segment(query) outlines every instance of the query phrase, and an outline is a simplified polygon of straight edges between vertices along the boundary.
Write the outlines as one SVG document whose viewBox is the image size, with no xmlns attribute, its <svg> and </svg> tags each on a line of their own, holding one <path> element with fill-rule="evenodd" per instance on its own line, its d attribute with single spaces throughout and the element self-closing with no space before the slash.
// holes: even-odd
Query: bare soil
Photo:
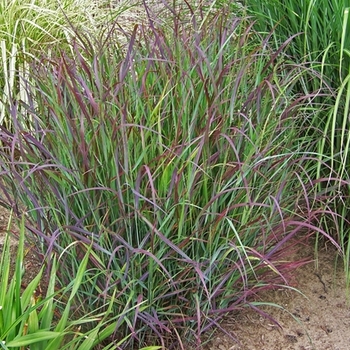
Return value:
<svg viewBox="0 0 350 350">
<path fill-rule="evenodd" d="M 310 350 L 343 350 L 350 349 L 350 307 L 347 292 L 343 266 L 339 255 L 336 262 L 337 252 L 333 247 L 324 247 L 318 254 L 318 268 L 315 260 L 295 271 L 295 286 L 300 292 L 284 289 L 263 293 L 260 297 L 260 301 L 278 304 L 281 308 L 270 306 L 260 307 L 279 323 L 277 325 L 267 318 L 250 309 L 245 310 L 235 315 L 228 316 L 221 325 L 224 331 L 217 331 L 211 342 L 206 346 L 205 350 Z M 313 247 L 304 249 L 303 256 L 314 256 Z"/>
<path fill-rule="evenodd" d="M 238 313 L 227 316 L 222 324 L 222 330 L 217 330 L 208 343 L 204 346 L 204 350 L 334 350 L 343 350 L 350 349 L 350 305 L 347 301 L 347 293 L 343 266 L 339 257 L 336 265 L 337 252 L 331 245 L 320 250 L 318 258 L 318 269 L 316 269 L 316 262 L 312 261 L 296 270 L 293 284 L 301 293 L 288 289 L 265 292 L 256 300 L 275 304 L 281 307 L 274 307 L 270 305 L 259 307 L 276 320 L 277 324 L 248 308 Z M 40 268 L 40 260 L 28 246 L 25 262 L 26 273 L 23 284 L 28 284 Z M 6 210 L 0 207 L 0 252 L 6 230 L 9 214 Z M 307 247 L 296 258 L 314 257 L 313 247 Z M 13 238 L 13 256 L 15 257 L 16 240 Z M 12 227 L 11 231 L 16 231 L 17 227 Z"/>
<path fill-rule="evenodd" d="M 39 272 L 42 266 L 42 260 L 37 255 L 30 245 L 26 244 L 24 251 L 25 258 L 24 263 L 24 268 L 25 272 L 22 279 L 22 289 L 25 289 L 26 287 L 34 278 Z M 8 230 L 8 223 L 10 219 L 10 212 L 2 207 L 0 205 L 0 254 L 1 254 L 7 230 Z M 17 238 L 15 238 L 19 236 L 19 229 L 16 225 L 12 225 L 9 229 L 9 231 L 11 234 L 10 238 L 11 246 L 11 270 L 14 271 L 15 267 L 17 252 Z"/>
</svg>

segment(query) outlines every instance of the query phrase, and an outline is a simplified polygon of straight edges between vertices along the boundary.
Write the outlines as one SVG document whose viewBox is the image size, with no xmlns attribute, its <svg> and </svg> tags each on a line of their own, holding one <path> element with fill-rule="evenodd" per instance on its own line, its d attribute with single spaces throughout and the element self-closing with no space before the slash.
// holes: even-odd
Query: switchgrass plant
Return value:
<svg viewBox="0 0 350 350">
<path fill-rule="evenodd" d="M 81 258 L 87 257 L 88 282 L 75 289 L 79 302 L 75 304 L 74 315 L 86 314 L 108 303 L 113 314 L 123 315 L 108 341 L 125 349 L 138 348 L 151 344 L 169 348 L 175 347 L 186 348 L 184 338 L 200 347 L 203 333 L 218 325 L 221 318 L 228 312 L 250 305 L 263 314 L 252 299 L 259 291 L 287 284 L 288 271 L 299 264 L 290 259 L 297 242 L 305 240 L 316 232 L 323 234 L 336 244 L 332 238 L 318 227 L 319 219 L 334 214 L 324 206 L 328 193 L 317 194 L 318 184 L 328 179 L 315 179 L 320 158 L 310 151 L 315 141 L 302 136 L 308 124 L 302 125 L 300 119 L 318 110 L 308 110 L 306 103 L 311 96 L 293 93 L 293 86 L 303 79 L 313 77 L 312 71 L 288 61 L 283 52 L 290 39 L 276 51 L 271 48 L 269 37 L 261 37 L 244 18 L 237 18 L 223 5 L 203 14 L 189 6 L 187 12 L 191 25 L 181 20 L 185 14 L 173 11 L 173 26 L 163 26 L 152 21 L 136 27 L 128 39 L 129 45 L 125 55 L 116 49 L 112 25 L 109 38 L 97 48 L 90 43 L 93 37 L 77 32 L 80 40 L 73 46 L 74 58 L 64 52 L 55 57 L 42 58 L 41 64 L 31 65 L 30 78 L 34 83 L 28 94 L 33 101 L 25 106 L 25 117 L 9 104 L 7 112 L 15 127 L 13 131 L 2 128 L 0 135 L 4 144 L 1 155 L 3 203 L 20 213 L 20 208 L 26 208 L 27 217 L 26 226 L 50 265 L 52 254 L 62 254 L 62 268 L 58 274 L 60 284 L 65 285 L 77 275 Z M 32 116 L 29 129 L 27 115 Z"/>
<path fill-rule="evenodd" d="M 109 306 L 91 312 L 79 318 L 72 318 L 71 307 L 77 302 L 75 298 L 78 290 L 83 283 L 88 283 L 87 275 L 90 273 L 87 268 L 90 252 L 89 248 L 79 264 L 75 275 L 64 288 L 56 290 L 57 259 L 53 257 L 49 280 L 44 278 L 44 267 L 42 267 L 31 281 L 23 277 L 25 270 L 25 229 L 23 219 L 21 224 L 16 256 L 14 263 L 11 254 L 14 248 L 12 247 L 14 239 L 11 234 L 14 220 L 10 219 L 8 225 L 0 260 L 0 280 L 1 284 L 0 297 L 0 349 L 10 349 L 19 350 L 24 348 L 33 350 L 40 349 L 75 349 L 86 350 L 96 348 L 108 337 L 114 332 L 115 328 L 120 322 L 116 316 L 111 314 L 113 303 L 113 295 Z M 117 348 L 118 344 L 114 344 L 111 348 Z"/>
<path fill-rule="evenodd" d="M 256 29 L 269 32 L 274 28 L 274 36 L 277 45 L 293 35 L 297 35 L 288 48 L 288 52 L 295 62 L 309 62 L 313 69 L 321 79 L 311 79 L 297 86 L 299 90 L 307 93 L 316 91 L 326 84 L 334 91 L 327 98 L 320 96 L 309 101 L 317 108 L 323 103 L 322 112 L 315 118 L 311 118 L 310 122 L 314 129 L 322 129 L 323 135 L 314 149 L 322 160 L 319 164 L 318 176 L 329 177 L 328 182 L 323 184 L 333 193 L 329 200 L 328 207 L 338 214 L 337 227 L 334 231 L 334 221 L 323 220 L 323 226 L 339 241 L 345 253 L 345 266 L 348 283 L 350 283 L 350 274 L 348 268 L 350 260 L 350 247 L 349 242 L 350 226 L 348 221 L 350 204 L 349 189 L 350 169 L 349 146 L 350 142 L 349 131 L 349 113 L 350 91 L 349 87 L 350 71 L 350 21 L 349 17 L 350 1 L 346 0 L 336 1 L 319 0 L 299 1 L 291 0 L 287 1 L 252 1 L 246 2 L 247 7 L 257 20 Z M 333 176 L 344 181 L 341 186 L 336 185 L 333 180 Z"/>
</svg>

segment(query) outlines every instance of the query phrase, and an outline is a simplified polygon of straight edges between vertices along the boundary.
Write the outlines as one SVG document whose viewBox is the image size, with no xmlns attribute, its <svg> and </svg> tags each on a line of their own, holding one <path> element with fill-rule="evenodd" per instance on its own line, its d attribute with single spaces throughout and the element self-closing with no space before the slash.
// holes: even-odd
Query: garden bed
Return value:
<svg viewBox="0 0 350 350">
<path fill-rule="evenodd" d="M 138 7 L 104 2 L 72 17 L 53 12 L 46 12 L 54 26 L 35 32 L 48 21 L 31 5 L 33 36 L 22 41 L 18 24 L 12 21 L 13 8 L 9 6 L 5 40 L 2 44 L 3 70 L 0 74 L 0 86 L 4 87 L 0 116 L 0 156 L 1 184 L 0 205 L 14 209 L 13 227 L 6 211 L 0 211 L 2 233 L 9 231 L 19 238 L 18 251 L 6 238 L 0 268 L 0 342 L 18 350 L 37 342 L 42 349 L 100 349 L 104 348 L 150 350 L 169 349 L 266 349 L 324 349 L 343 338 L 346 330 L 338 332 L 337 322 L 347 325 L 346 293 L 343 275 L 350 277 L 349 269 L 334 271 L 335 259 L 341 249 L 345 255 L 338 260 L 349 266 L 349 133 L 348 129 L 349 73 L 346 67 L 348 9 L 344 3 L 323 13 L 344 13 L 344 18 L 324 18 L 335 30 L 332 43 L 298 34 L 310 26 L 316 34 L 322 26 L 309 22 L 309 8 L 305 13 L 306 22 L 299 28 L 301 8 L 280 4 L 278 13 L 289 18 L 279 26 L 280 18 L 259 18 L 270 9 L 219 1 L 166 2 L 143 1 Z M 315 270 L 314 253 L 323 244 L 329 245 L 320 252 L 319 269 Z M 17 17 L 27 24 L 28 9 L 20 7 Z M 31 296 L 43 285 L 43 300 Z M 14 277 L 10 274 L 10 265 L 16 261 Z M 24 244 L 25 239 L 33 238 L 33 246 Z M 67 16 L 66 31 L 61 30 L 62 22 Z M 45 259 L 47 272 L 40 266 Z M 27 273 L 22 281 L 22 266 Z M 303 244 L 302 254 L 295 252 Z M 64 8 L 71 13 L 75 7 Z"/>
</svg>

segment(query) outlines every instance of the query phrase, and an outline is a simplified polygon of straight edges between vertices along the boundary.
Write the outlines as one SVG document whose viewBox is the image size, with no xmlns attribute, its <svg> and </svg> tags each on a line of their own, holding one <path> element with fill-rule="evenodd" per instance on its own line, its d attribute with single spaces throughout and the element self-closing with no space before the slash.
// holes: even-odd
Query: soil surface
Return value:
<svg viewBox="0 0 350 350">
<path fill-rule="evenodd" d="M 316 262 L 312 261 L 296 270 L 293 286 L 301 292 L 299 293 L 291 289 L 283 289 L 276 291 L 263 292 L 256 301 L 268 302 L 279 306 L 260 306 L 260 308 L 271 316 L 278 324 L 250 309 L 228 316 L 222 324 L 222 330 L 217 330 L 203 350 L 331 350 L 345 350 L 350 349 L 350 305 L 347 301 L 347 293 L 345 283 L 343 266 L 338 256 L 338 265 L 335 260 L 337 253 L 333 247 L 329 246 L 320 250 L 318 258 L 318 269 L 316 269 Z M 28 247 L 26 251 L 25 264 L 26 272 L 23 283 L 28 284 L 41 267 L 38 257 Z M 0 253 L 8 221 L 9 215 L 8 211 L 0 207 Z M 313 247 L 303 249 L 302 255 L 296 258 L 314 257 Z M 13 256 L 15 257 L 16 240 L 13 238 Z M 16 231 L 17 227 L 12 227 L 10 231 Z"/>
<path fill-rule="evenodd" d="M 295 271 L 295 286 L 300 292 L 284 289 L 277 291 L 270 291 L 260 295 L 260 301 L 278 304 L 280 308 L 271 306 L 259 307 L 278 322 L 279 326 L 251 309 L 244 310 L 238 314 L 226 317 L 222 325 L 224 331 L 216 331 L 212 341 L 206 346 L 205 350 L 310 350 L 345 350 L 350 349 L 350 305 L 347 293 L 343 267 L 340 256 L 336 262 L 337 252 L 333 247 L 325 247 L 318 253 L 318 268 L 315 260 Z M 304 249 L 303 256 L 314 256 L 313 247 Z"/>
<path fill-rule="evenodd" d="M 30 245 L 26 244 L 24 250 L 25 259 L 24 260 L 24 270 L 25 272 L 22 278 L 22 289 L 25 289 L 28 285 L 40 271 L 42 264 L 42 259 L 40 259 Z M 0 255 L 2 251 L 2 247 L 4 243 L 6 233 L 8 229 L 8 223 L 10 219 L 10 212 L 2 207 L 0 205 Z M 19 236 L 19 229 L 16 225 L 12 225 L 9 229 L 10 234 L 11 250 L 11 270 L 14 272 L 17 253 L 17 238 L 15 238 Z"/>
</svg>

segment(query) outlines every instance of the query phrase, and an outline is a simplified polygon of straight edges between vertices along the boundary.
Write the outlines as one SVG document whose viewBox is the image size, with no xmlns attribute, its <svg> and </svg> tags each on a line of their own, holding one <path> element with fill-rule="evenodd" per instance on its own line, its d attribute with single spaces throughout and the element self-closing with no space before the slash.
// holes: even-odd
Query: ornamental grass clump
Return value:
<svg viewBox="0 0 350 350">
<path fill-rule="evenodd" d="M 318 196 L 317 183 L 325 180 L 314 181 L 309 172 L 317 172 L 319 158 L 308 151 L 314 141 L 302 137 L 305 126 L 299 121 L 310 111 L 303 107 L 310 96 L 292 93 L 294 84 L 309 79 L 313 72 L 290 62 L 284 52 L 289 40 L 276 51 L 271 49 L 269 37 L 263 38 L 253 30 L 249 21 L 234 16 L 223 8 L 202 14 L 188 7 L 191 26 L 174 10 L 172 27 L 159 25 L 152 21 L 134 28 L 128 39 L 129 45 L 125 55 L 116 48 L 112 27 L 109 38 L 96 48 L 84 34 L 78 31 L 79 41 L 72 44 L 74 58 L 64 52 L 31 66 L 30 75 L 33 85 L 29 92 L 31 103 L 25 105 L 25 115 L 9 104 L 8 115 L 13 121 L 14 131 L 2 129 L 0 135 L 4 145 L 1 151 L 3 203 L 20 212 L 20 208 L 26 208 L 27 218 L 26 226 L 39 250 L 45 252 L 48 265 L 52 264 L 51 257 L 66 251 L 61 260 L 63 268 L 59 272 L 59 282 L 65 286 L 79 270 L 80 261 L 89 251 L 86 277 L 89 282 L 78 287 L 72 308 L 75 315 L 86 314 L 109 303 L 114 314 L 123 315 L 109 339 L 109 344 L 119 343 L 120 348 L 128 349 L 154 344 L 169 348 L 184 347 L 184 339 L 200 347 L 203 334 L 217 325 L 226 313 L 249 305 L 263 314 L 252 297 L 263 290 L 287 284 L 288 271 L 298 264 L 289 259 L 297 243 L 318 232 L 334 240 L 317 227 L 320 218 L 332 214 L 323 206 L 327 193 Z"/>
</svg>

